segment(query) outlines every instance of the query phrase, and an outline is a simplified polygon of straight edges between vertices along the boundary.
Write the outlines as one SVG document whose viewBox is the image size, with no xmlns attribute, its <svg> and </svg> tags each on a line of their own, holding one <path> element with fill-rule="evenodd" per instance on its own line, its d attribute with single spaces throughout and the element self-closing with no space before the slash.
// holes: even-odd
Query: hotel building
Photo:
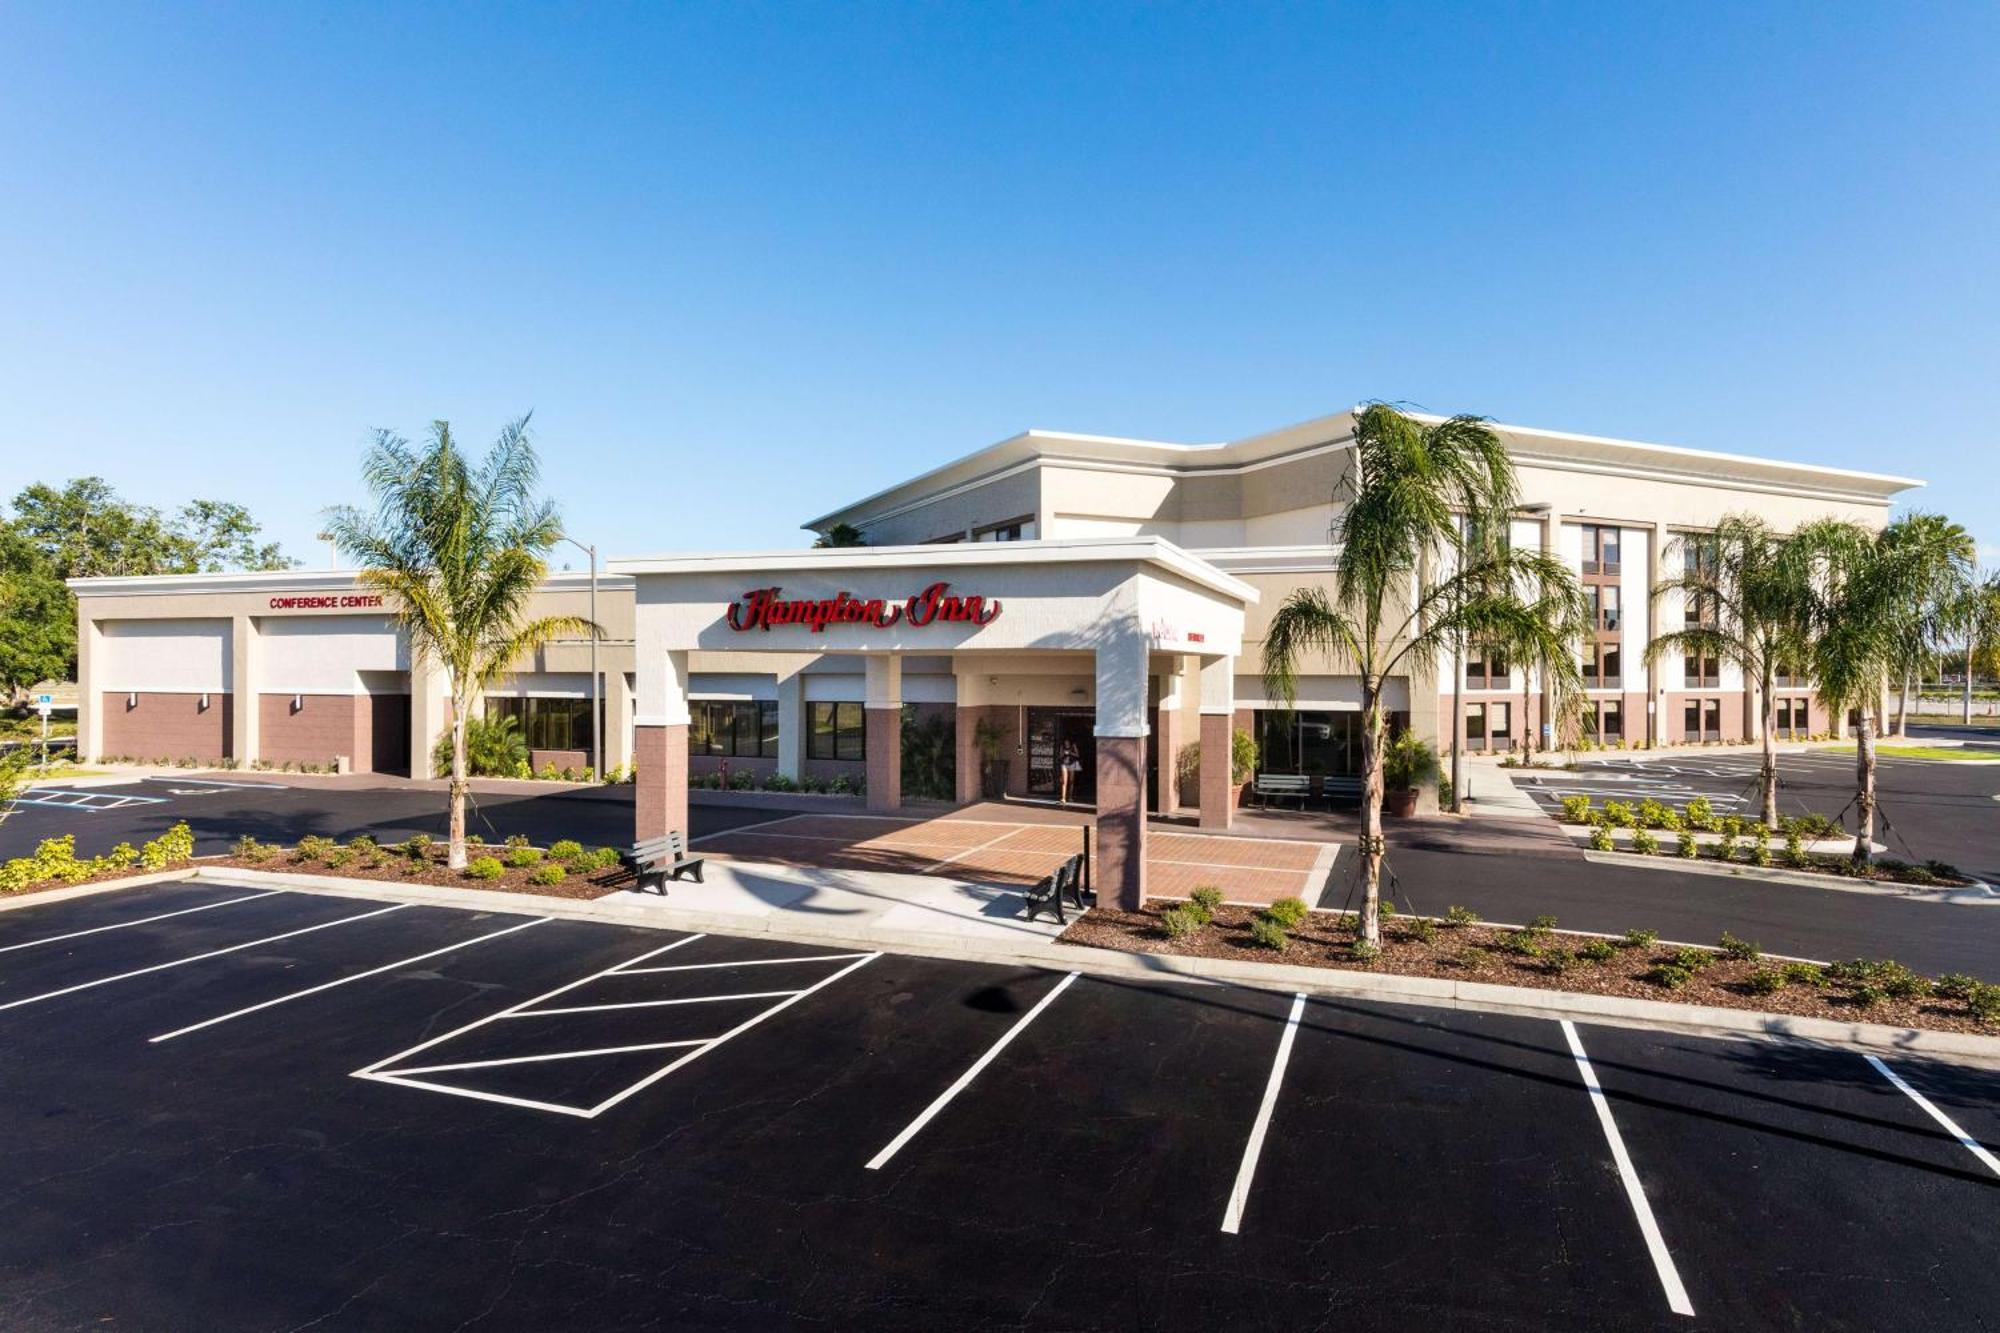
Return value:
<svg viewBox="0 0 2000 1333">
<path fill-rule="evenodd" d="M 1073 745 L 1083 765 L 1075 797 L 1098 805 L 1101 877 L 1128 899 L 1143 891 L 1144 811 L 1188 810 L 1206 828 L 1228 827 L 1238 791 L 1228 770 L 1232 729 L 1254 735 L 1263 771 L 1338 775 L 1358 768 L 1359 681 L 1336 660 L 1304 663 L 1293 710 L 1268 697 L 1257 668 L 1265 624 L 1292 589 L 1329 578 L 1339 497 L 1354 459 L 1351 412 L 1225 443 L 1190 445 L 1031 430 L 811 520 L 808 530 L 858 529 L 862 547 L 612 559 L 597 585 L 599 704 L 606 769 L 638 767 L 638 832 L 685 826 L 688 777 L 718 772 L 856 781 L 880 810 L 919 794 L 973 801 L 985 780 L 1022 799 L 1055 795 L 1060 757 Z M 86 756 L 325 764 L 424 776 L 449 712 L 442 676 L 410 655 L 387 609 L 347 571 L 78 579 L 80 751 Z M 1559 555 L 1590 591 L 1597 627 L 1579 652 L 1589 690 L 1589 729 L 1601 742 L 1656 746 L 1755 738 L 1760 718 L 1754 695 L 1730 664 L 1675 658 L 1647 667 L 1646 644 L 1690 614 L 1677 598 L 1652 595 L 1725 512 L 1752 511 L 1782 531 L 1830 514 L 1879 527 L 1907 478 L 1503 425 L 1522 495 L 1508 539 Z M 483 712 L 518 716 L 538 767 L 588 765 L 592 738 L 590 645 L 551 643 L 483 697 Z M 1462 664 L 1466 746 L 1491 753 L 1543 734 L 1540 680 L 1521 666 L 1474 650 Z M 1397 723 L 1433 740 L 1450 736 L 1453 665 L 1391 681 L 1386 702 Z M 1807 682 L 1781 681 L 1777 724 L 1787 736 L 1836 731 Z M 551 576 L 534 611 L 587 613 L 587 576 Z M 903 731 L 921 728 L 923 742 L 906 770 Z"/>
</svg>

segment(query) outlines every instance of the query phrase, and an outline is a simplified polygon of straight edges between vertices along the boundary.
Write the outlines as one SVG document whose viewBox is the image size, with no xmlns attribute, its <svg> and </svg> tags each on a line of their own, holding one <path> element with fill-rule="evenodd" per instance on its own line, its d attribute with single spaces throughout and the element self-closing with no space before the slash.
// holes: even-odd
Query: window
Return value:
<svg viewBox="0 0 2000 1333">
<path fill-rule="evenodd" d="M 1717 740 L 1721 738 L 1720 720 L 1721 716 L 1721 701 L 1716 698 L 1703 701 L 1703 730 L 1706 739 Z"/>
<path fill-rule="evenodd" d="M 1719 688 L 1719 662 L 1716 658 L 1691 653 L 1684 656 L 1684 680 L 1686 688 Z"/>
<path fill-rule="evenodd" d="M 1590 605 L 1593 624 L 1599 631 L 1614 632 L 1620 628 L 1620 617 L 1619 588 L 1614 585 L 1589 585 L 1585 590 Z"/>
<path fill-rule="evenodd" d="M 485 701 L 485 716 L 491 722 L 507 716 L 515 718 L 524 741 L 530 750 L 573 750 L 587 753 L 593 749 L 589 699 L 585 698 L 544 698 L 489 695 Z"/>
<path fill-rule="evenodd" d="M 1466 744 L 1472 748 L 1480 748 L 1484 745 L 1486 734 L 1486 704 L 1482 702 L 1469 702 L 1464 705 Z"/>
<path fill-rule="evenodd" d="M 1773 667 L 1773 684 L 1785 688 L 1793 688 L 1803 686 L 1807 683 L 1802 670 L 1792 663 L 1780 662 Z"/>
<path fill-rule="evenodd" d="M 1504 689 L 1509 687 L 1509 667 L 1504 650 L 1493 648 L 1475 648 L 1469 650 L 1471 654 L 1466 661 L 1465 687 L 1476 689 Z"/>
<path fill-rule="evenodd" d="M 863 706 L 860 702 L 813 702 L 808 704 L 807 754 L 809 758 L 858 761 L 865 759 L 865 718 Z"/>
<path fill-rule="evenodd" d="M 1622 687 L 1622 649 L 1617 643 L 1601 643 L 1586 647 L 1581 658 L 1581 667 L 1585 689 L 1609 689 Z"/>
<path fill-rule="evenodd" d="M 976 530 L 973 539 L 977 542 L 996 542 L 1030 540 L 1035 537 L 1035 520 L 1031 517 L 1022 517 Z"/>
<path fill-rule="evenodd" d="M 1582 538 L 1582 572 L 1586 575 L 1611 575 L 1621 573 L 1620 532 L 1617 527 L 1586 524 L 1581 526 Z"/>
<path fill-rule="evenodd" d="M 690 707 L 689 753 L 694 756 L 777 758 L 778 750 L 778 708 L 775 701 L 692 701 Z"/>
<path fill-rule="evenodd" d="M 1623 739 L 1622 701 L 1601 701 L 1597 706 L 1598 736 L 1607 741 L 1617 741 Z"/>
<path fill-rule="evenodd" d="M 1512 737 L 1510 722 L 1511 712 L 1511 704 L 1504 702 L 1493 702 L 1488 706 L 1487 729 L 1487 740 L 1491 749 L 1510 749 Z"/>
<path fill-rule="evenodd" d="M 1780 697 L 1775 702 L 1775 721 L 1774 732 L 1777 736 L 1789 739 L 1801 739 L 1810 734 L 1809 699 L 1802 697 Z"/>
<path fill-rule="evenodd" d="M 1361 763 L 1361 713 L 1352 711 L 1260 709 L 1256 712 L 1259 772 L 1318 775 L 1358 773 Z"/>
</svg>

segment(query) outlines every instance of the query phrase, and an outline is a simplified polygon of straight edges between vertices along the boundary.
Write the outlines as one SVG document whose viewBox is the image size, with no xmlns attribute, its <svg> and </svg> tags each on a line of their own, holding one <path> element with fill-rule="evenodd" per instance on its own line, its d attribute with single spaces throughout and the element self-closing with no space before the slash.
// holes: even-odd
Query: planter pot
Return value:
<svg viewBox="0 0 2000 1333">
<path fill-rule="evenodd" d="M 1385 791 L 1383 803 L 1384 813 L 1393 817 L 1406 818 L 1414 815 L 1417 803 L 1418 793 L 1413 789 L 1391 789 Z"/>
</svg>

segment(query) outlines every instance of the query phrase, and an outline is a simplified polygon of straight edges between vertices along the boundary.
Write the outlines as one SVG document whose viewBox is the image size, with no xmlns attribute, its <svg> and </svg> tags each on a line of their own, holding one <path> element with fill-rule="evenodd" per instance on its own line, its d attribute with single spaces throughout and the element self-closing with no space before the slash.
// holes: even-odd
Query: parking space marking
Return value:
<svg viewBox="0 0 2000 1333">
<path fill-rule="evenodd" d="M 1299 1023 L 1306 1001 L 1306 993 L 1296 993 L 1276 1050 L 1272 1066 L 1227 1205 L 1221 1231 L 1231 1234 L 1238 1233 L 1269 1123 L 1277 1101 Z"/>
<path fill-rule="evenodd" d="M 403 1068 L 395 1072 L 398 1078 L 412 1075 L 473 1070 L 612 1055 L 701 1045 L 712 1039 L 701 1038 L 636 1044 L 574 1051 L 556 1052 Z"/>
<path fill-rule="evenodd" d="M 549 1009 L 526 1009 L 507 1014 L 508 1019 L 533 1018 L 673 1006 L 745 1000 L 780 998 L 802 994 L 798 989 L 762 992 L 721 994 L 643 1001 L 618 1002 L 595 1005 L 572 1006 Z"/>
<path fill-rule="evenodd" d="M 1694 1311 L 1670 1253 L 1667 1248 L 1603 1091 L 1573 1022 L 1565 1018 L 1560 1024 L 1591 1100 L 1619 1171 L 1627 1197 L 1636 1217 L 1671 1309 L 1676 1314 L 1692 1316 Z"/>
<path fill-rule="evenodd" d="M 863 957 L 861 952 L 781 958 L 743 960 L 637 968 L 622 968 L 620 975 L 643 975 L 687 971 L 758 966 L 768 966 L 845 960 Z"/>
<path fill-rule="evenodd" d="M 865 1164 L 865 1169 L 877 1170 L 887 1163 L 966 1087 L 1056 999 L 1080 974 L 1072 970 L 1054 986 L 991 1047 L 877 1154 Z"/>
<path fill-rule="evenodd" d="M 0 1011 L 7 1010 L 186 965 L 260 946 L 383 915 L 410 907 L 412 903 L 399 903 L 353 916 L 290 931 L 119 974 L 0 1004 Z"/>
<path fill-rule="evenodd" d="M 258 790 L 291 790 L 283 784 L 224 781 L 197 777 L 185 778 L 157 775 L 150 775 L 141 781 L 168 783 L 190 783 L 203 788 Z"/>
<path fill-rule="evenodd" d="M 35 805 L 93 813 L 118 810 L 133 805 L 167 803 L 168 798 L 67 789 L 31 787 L 13 800 L 13 805 Z"/>
<path fill-rule="evenodd" d="M 1889 1082 L 1904 1093 L 1998 1177 L 2000 1175 L 2000 1160 L 1921 1093 L 1907 1083 L 1884 1062 L 1873 1054 L 1866 1054 L 1864 1058 Z"/>
<path fill-rule="evenodd" d="M 358 973 L 343 977 L 211 1018 L 150 1038 L 150 1043 L 159 1043 L 273 1007 L 466 948 L 547 922 L 553 918 L 539 916 L 506 928 Z"/>
<path fill-rule="evenodd" d="M 271 890 L 240 897 L 159 914 L 153 916 L 45 937 L 0 947 L 0 953 L 8 952 L 150 923 L 188 914 L 205 911 L 278 895 L 284 890 Z"/>
</svg>

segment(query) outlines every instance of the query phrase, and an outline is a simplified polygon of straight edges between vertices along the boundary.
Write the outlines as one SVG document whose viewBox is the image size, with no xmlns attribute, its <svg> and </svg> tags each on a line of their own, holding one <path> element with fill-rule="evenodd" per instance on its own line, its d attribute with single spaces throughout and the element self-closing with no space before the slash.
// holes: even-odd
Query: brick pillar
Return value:
<svg viewBox="0 0 2000 1333">
<path fill-rule="evenodd" d="M 669 831 L 688 831 L 688 728 L 686 724 L 639 726 L 635 733 L 635 751 L 638 768 L 635 789 L 635 841 L 661 836 Z"/>
<path fill-rule="evenodd" d="M 976 729 L 982 715 L 980 708 L 961 706 L 956 709 L 955 728 L 955 740 L 956 800 L 961 804 L 968 804 L 982 800 L 981 766 L 983 757 L 976 741 Z"/>
<path fill-rule="evenodd" d="M 1234 787 L 1232 768 L 1232 716 L 1225 714 L 1204 713 L 1201 717 L 1199 781 L 1200 785 L 1200 807 L 1199 826 L 1205 830 L 1228 830 L 1233 823 Z"/>
<path fill-rule="evenodd" d="M 1179 720 L 1181 702 L 1171 691 L 1161 702 L 1156 711 L 1155 729 L 1157 762 L 1155 811 L 1160 815 L 1169 816 L 1177 813 L 1179 806 L 1177 760 L 1181 743 Z"/>
<path fill-rule="evenodd" d="M 894 812 L 901 808 L 901 707 L 876 707 L 871 705 L 865 708 L 866 804 L 870 811 Z"/>
<path fill-rule="evenodd" d="M 1096 737 L 1096 864 L 1093 871 L 1099 902 L 1132 911 L 1143 908 L 1146 892 L 1145 857 L 1146 853 L 1145 784 L 1146 738 L 1100 736 Z"/>
</svg>

